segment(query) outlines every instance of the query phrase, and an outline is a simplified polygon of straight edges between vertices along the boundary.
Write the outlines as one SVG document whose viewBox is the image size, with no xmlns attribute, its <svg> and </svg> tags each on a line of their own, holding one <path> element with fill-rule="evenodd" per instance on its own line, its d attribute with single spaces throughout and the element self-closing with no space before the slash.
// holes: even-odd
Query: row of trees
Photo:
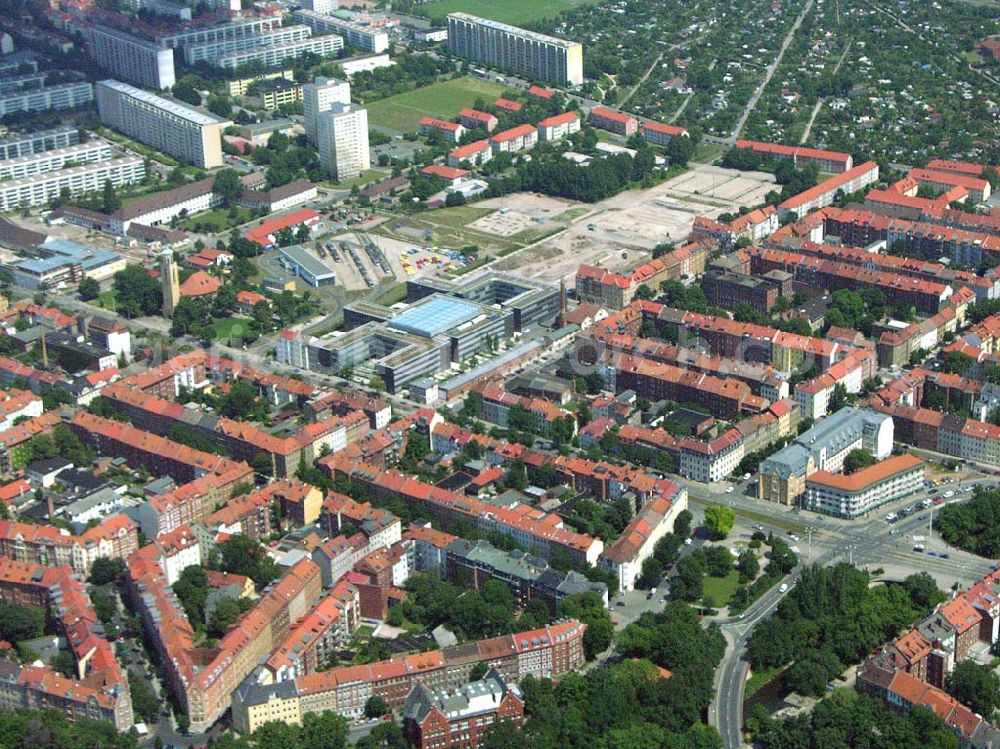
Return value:
<svg viewBox="0 0 1000 749">
<path fill-rule="evenodd" d="M 897 635 L 937 603 L 945 598 L 929 575 L 922 573 L 908 577 L 903 584 L 869 588 L 869 574 L 848 564 L 841 563 L 831 568 L 814 566 L 804 570 L 797 586 L 781 603 L 776 614 L 758 625 L 748 648 L 748 657 L 755 670 L 790 665 L 786 673 L 786 687 L 804 694 L 822 695 L 828 682 L 848 665 L 860 662 L 874 648 Z"/>
<path fill-rule="evenodd" d="M 935 515 L 935 526 L 947 543 L 988 558 L 1000 558 L 1000 490 L 987 490 L 977 487 L 971 501 L 944 505 Z"/>
</svg>

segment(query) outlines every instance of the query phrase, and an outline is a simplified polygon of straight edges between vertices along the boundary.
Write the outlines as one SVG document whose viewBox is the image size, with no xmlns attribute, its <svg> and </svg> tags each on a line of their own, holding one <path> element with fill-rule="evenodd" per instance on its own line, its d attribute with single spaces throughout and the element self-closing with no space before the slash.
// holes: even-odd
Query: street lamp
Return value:
<svg viewBox="0 0 1000 749">
<path fill-rule="evenodd" d="M 807 535 L 807 558 L 811 560 L 811 542 L 813 533 L 818 532 L 818 529 L 811 526 L 807 526 L 804 531 Z"/>
</svg>

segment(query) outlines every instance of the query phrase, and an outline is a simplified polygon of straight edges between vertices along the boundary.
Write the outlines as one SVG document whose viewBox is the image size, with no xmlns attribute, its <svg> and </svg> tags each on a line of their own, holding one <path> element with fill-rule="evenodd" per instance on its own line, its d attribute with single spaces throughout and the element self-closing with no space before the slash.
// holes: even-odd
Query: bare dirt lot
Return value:
<svg viewBox="0 0 1000 749">
<path fill-rule="evenodd" d="M 741 205 L 754 205 L 762 202 L 765 194 L 774 188 L 772 175 L 742 172 L 703 165 L 696 165 L 686 173 L 648 190 L 626 192 L 593 206 L 587 206 L 590 210 L 568 222 L 565 230 L 540 243 L 497 261 L 494 267 L 552 281 L 563 279 L 570 281 L 580 263 L 600 265 L 616 270 L 633 268 L 650 257 L 650 250 L 663 241 L 682 242 L 688 235 L 695 217 L 700 215 L 715 217 L 724 212 L 735 212 Z M 509 202 L 514 195 L 504 198 Z"/>
</svg>

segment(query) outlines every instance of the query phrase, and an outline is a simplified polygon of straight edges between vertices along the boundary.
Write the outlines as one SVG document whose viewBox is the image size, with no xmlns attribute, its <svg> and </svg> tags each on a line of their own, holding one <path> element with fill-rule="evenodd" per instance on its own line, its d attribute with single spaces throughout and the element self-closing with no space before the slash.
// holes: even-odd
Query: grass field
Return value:
<svg viewBox="0 0 1000 749">
<path fill-rule="evenodd" d="M 238 347 L 242 345 L 243 341 L 243 334 L 249 332 L 250 322 L 247 318 L 230 317 L 217 319 L 213 323 L 213 338 L 224 344 Z"/>
<path fill-rule="evenodd" d="M 709 576 L 704 577 L 704 586 L 702 600 L 707 606 L 706 600 L 710 599 L 713 606 L 719 608 L 726 606 L 739 584 L 739 574 L 736 570 L 732 570 L 726 577 L 720 578 Z"/>
<path fill-rule="evenodd" d="M 100 293 L 94 303 L 110 311 L 116 311 L 116 292 L 112 289 Z"/>
<path fill-rule="evenodd" d="M 559 13 L 587 3 L 589 0 L 548 0 L 541 2 L 530 0 L 433 0 L 420 7 L 420 14 L 430 17 L 436 22 L 441 22 L 449 12 L 464 12 L 502 22 L 517 25 L 554 17 Z"/>
<path fill-rule="evenodd" d="M 229 218 L 229 211 L 220 209 L 201 212 L 179 223 L 180 226 L 189 230 L 220 233 L 243 224 L 253 219 L 253 215 L 247 208 L 238 208 L 234 218 Z"/>
<path fill-rule="evenodd" d="M 360 188 L 390 175 L 390 171 L 378 169 L 370 169 L 354 179 L 344 180 L 337 183 L 325 183 L 329 188 L 337 190 L 349 190 L 356 186 Z"/>
<path fill-rule="evenodd" d="M 461 109 L 471 107 L 478 96 L 491 100 L 502 94 L 505 87 L 495 83 L 471 77 L 460 78 L 439 82 L 410 92 L 367 104 L 369 123 L 374 126 L 384 127 L 401 133 L 418 131 L 420 117 L 431 116 L 446 119 L 456 116 Z"/>
</svg>

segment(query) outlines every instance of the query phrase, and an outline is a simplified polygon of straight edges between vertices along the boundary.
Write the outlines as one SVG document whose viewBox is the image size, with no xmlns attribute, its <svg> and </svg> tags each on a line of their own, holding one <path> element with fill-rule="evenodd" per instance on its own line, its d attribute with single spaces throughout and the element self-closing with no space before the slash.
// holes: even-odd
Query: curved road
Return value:
<svg viewBox="0 0 1000 749">
<path fill-rule="evenodd" d="M 812 544 L 819 556 L 803 560 L 805 564 L 827 565 L 842 561 L 850 561 L 859 565 L 904 567 L 910 572 L 925 571 L 946 579 L 970 581 L 988 573 L 994 567 L 988 560 L 949 547 L 947 559 L 911 551 L 912 535 L 926 535 L 928 548 L 944 545 L 927 531 L 932 510 L 920 510 L 891 526 L 885 522 L 883 511 L 917 503 L 926 497 L 949 490 L 958 492 L 951 502 L 967 500 L 971 495 L 961 490 L 971 484 L 993 486 L 1000 484 L 999 478 L 984 478 L 926 489 L 854 521 L 835 521 L 810 513 L 793 514 L 787 509 L 720 492 L 706 492 L 703 487 L 692 487 L 693 502 L 706 501 L 732 504 L 738 513 L 740 509 L 787 522 L 792 519 L 814 528 Z M 745 658 L 746 646 L 755 627 L 768 616 L 783 596 L 789 593 L 803 570 L 801 564 L 784 581 L 790 586 L 784 595 L 776 585 L 746 611 L 744 617 L 721 620 L 720 625 L 727 644 L 726 653 L 716 672 L 716 697 L 709 709 L 709 721 L 719 732 L 726 749 L 741 749 L 745 746 L 742 733 L 744 694 L 749 665 Z"/>
</svg>

